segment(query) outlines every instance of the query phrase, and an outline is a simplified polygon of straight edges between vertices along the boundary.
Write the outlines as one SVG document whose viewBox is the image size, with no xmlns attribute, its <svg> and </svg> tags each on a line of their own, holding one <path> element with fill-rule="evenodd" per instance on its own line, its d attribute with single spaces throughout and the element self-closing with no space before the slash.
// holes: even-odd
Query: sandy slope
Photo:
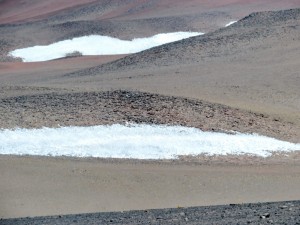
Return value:
<svg viewBox="0 0 300 225">
<path fill-rule="evenodd" d="M 66 72 L 73 72 L 83 68 L 88 68 L 116 60 L 125 56 L 126 55 L 114 55 L 110 56 L 96 56 L 74 57 L 61 59 L 38 63 L 7 62 L 0 62 L 0 70 L 1 82 L 2 86 L 10 86 L 17 85 L 17 83 L 21 86 L 25 84 L 30 86 L 35 83 L 39 82 L 39 80 L 50 79 L 59 75 Z"/>
<path fill-rule="evenodd" d="M 247 159 L 222 159 L 218 163 L 207 159 L 199 164 L 171 163 L 143 163 L 135 161 L 118 161 L 110 160 L 106 161 L 95 159 L 41 158 L 0 156 L 1 179 L 0 188 L 0 218 L 17 217 L 66 214 L 106 211 L 118 211 L 136 209 L 178 207 L 253 202 L 275 201 L 300 199 L 299 187 L 300 183 L 300 172 L 299 155 L 293 161 L 293 157 L 283 160 L 279 158 L 267 161 L 262 161 L 254 159 L 248 159 L 252 164 L 247 164 Z"/>
</svg>

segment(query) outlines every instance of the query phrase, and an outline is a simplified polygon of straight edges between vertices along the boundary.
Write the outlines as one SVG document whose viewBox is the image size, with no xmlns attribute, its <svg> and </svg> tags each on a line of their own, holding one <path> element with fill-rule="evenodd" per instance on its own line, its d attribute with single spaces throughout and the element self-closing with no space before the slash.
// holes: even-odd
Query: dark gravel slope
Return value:
<svg viewBox="0 0 300 225">
<path fill-rule="evenodd" d="M 177 97 L 172 97 L 149 93 L 126 91 L 115 91 L 111 92 L 94 92 L 72 93 L 59 94 L 54 93 L 35 95 L 26 95 L 15 97 L 0 99 L 0 128 L 7 128 L 24 127 L 29 128 L 67 126 L 85 126 L 120 123 L 128 123 L 167 124 L 187 126 L 199 128 L 206 131 L 235 131 L 249 133 L 257 133 L 286 140 L 295 141 L 299 139 L 298 133 L 299 129 L 291 123 L 287 123 L 277 118 L 262 114 L 237 109 L 223 105 L 196 100 Z"/>
<path fill-rule="evenodd" d="M 202 207 L 181 208 L 171 209 L 162 209 L 138 211 L 102 213 L 84 214 L 59 216 L 43 217 L 29 218 L 11 219 L 1 220 L 0 225 L 37 225 L 58 224 L 62 225 L 71 224 L 80 224 L 84 225 L 95 224 L 175 224 L 286 224 L 291 225 L 296 224 L 300 224 L 300 201 L 294 201 L 292 202 L 262 203 L 252 204 L 214 206 Z"/>
<path fill-rule="evenodd" d="M 194 64 L 200 61 L 213 60 L 222 57 L 227 57 L 223 60 L 231 61 L 239 58 L 239 56 L 244 55 L 250 52 L 254 52 L 259 49 L 269 49 L 273 46 L 280 45 L 283 41 L 287 46 L 300 42 L 300 9 L 292 9 L 273 12 L 267 12 L 253 13 L 229 27 L 220 29 L 216 31 L 200 36 L 190 38 L 180 41 L 160 46 L 138 53 L 130 55 L 117 61 L 96 67 L 75 72 L 65 76 L 79 76 L 103 74 L 103 73 L 128 70 L 156 66 L 166 66 L 180 64 Z"/>
</svg>

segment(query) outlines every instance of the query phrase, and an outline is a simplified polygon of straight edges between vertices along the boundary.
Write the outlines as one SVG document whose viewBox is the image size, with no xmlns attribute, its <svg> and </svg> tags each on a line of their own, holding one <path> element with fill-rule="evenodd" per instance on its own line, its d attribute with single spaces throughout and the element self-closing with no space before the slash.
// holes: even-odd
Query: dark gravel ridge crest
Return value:
<svg viewBox="0 0 300 225">
<path fill-rule="evenodd" d="M 298 128 L 291 123 L 286 123 L 279 118 L 275 118 L 264 114 L 242 110 L 219 104 L 211 103 L 199 100 L 134 91 L 117 90 L 117 91 L 98 92 L 50 93 L 30 95 L 25 95 L 0 99 L 0 128 L 14 128 L 18 127 L 25 128 L 55 127 L 64 126 L 84 126 L 134 123 L 139 124 L 158 124 L 177 125 L 195 127 L 205 131 L 218 131 L 222 132 L 233 131 L 248 133 L 256 133 L 290 141 L 299 141 Z"/>
<path fill-rule="evenodd" d="M 285 224 L 292 225 L 300 224 L 300 201 L 289 201 L 285 202 L 260 203 L 244 204 L 235 204 L 215 206 L 194 207 L 184 208 L 180 207 L 171 209 L 159 209 L 119 212 L 113 212 L 95 213 L 71 215 L 63 215 L 40 217 L 31 218 L 5 219 L 0 220 L 0 225 L 39 225 L 58 224 L 62 225 L 73 224 L 81 225 L 104 224 L 129 224 L 133 225 L 138 224 L 216 224 Z"/>
<path fill-rule="evenodd" d="M 194 64 L 200 61 L 213 60 L 222 56 L 226 56 L 228 61 L 237 59 L 239 54 L 244 54 L 248 51 L 253 51 L 260 48 L 270 48 L 274 42 L 286 39 L 287 42 L 300 40 L 300 8 L 287 10 L 262 12 L 253 13 L 229 27 L 222 28 L 218 30 L 199 36 L 193 37 L 152 48 L 138 53 L 132 54 L 121 59 L 102 65 L 70 73 L 63 75 L 66 77 L 93 76 L 113 72 L 127 71 L 154 66 L 168 66 L 176 64 Z M 238 46 L 247 43 L 246 49 L 241 50 Z"/>
</svg>

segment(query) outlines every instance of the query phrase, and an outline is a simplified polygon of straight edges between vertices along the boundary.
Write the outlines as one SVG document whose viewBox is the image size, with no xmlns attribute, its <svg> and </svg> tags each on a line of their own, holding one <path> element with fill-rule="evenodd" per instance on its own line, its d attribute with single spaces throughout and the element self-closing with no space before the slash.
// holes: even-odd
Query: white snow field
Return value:
<svg viewBox="0 0 300 225">
<path fill-rule="evenodd" d="M 60 156 L 87 157 L 120 158 L 149 159 L 175 159 L 181 155 L 191 155 L 206 154 L 210 155 L 243 154 L 250 154 L 265 157 L 269 156 L 275 151 L 280 151 L 287 152 L 296 150 L 300 150 L 300 143 L 296 144 L 282 141 L 263 136 L 237 133 L 235 134 L 230 134 L 210 132 L 204 132 L 198 129 L 178 126 L 152 125 L 120 125 L 80 127 L 43 128 L 39 129 L 32 129 L 0 130 L 0 154 L 21 155 Z"/>
<path fill-rule="evenodd" d="M 68 54 L 75 52 L 79 52 L 83 55 L 108 55 L 127 54 L 139 52 L 150 48 L 184 39 L 195 36 L 201 35 L 204 33 L 196 32 L 176 32 L 172 33 L 164 33 L 155 35 L 151 37 L 141 38 L 137 38 L 130 41 L 128 40 L 122 40 L 115 38 L 107 36 L 95 35 L 85 36 L 62 41 L 58 42 L 45 46 L 35 46 L 21 49 L 17 49 L 9 53 L 10 56 L 23 58 L 23 62 L 31 62 L 46 61 L 60 58 L 64 57 Z"/>
<path fill-rule="evenodd" d="M 226 27 L 230 26 L 238 21 L 232 21 L 228 23 L 224 26 Z"/>
</svg>

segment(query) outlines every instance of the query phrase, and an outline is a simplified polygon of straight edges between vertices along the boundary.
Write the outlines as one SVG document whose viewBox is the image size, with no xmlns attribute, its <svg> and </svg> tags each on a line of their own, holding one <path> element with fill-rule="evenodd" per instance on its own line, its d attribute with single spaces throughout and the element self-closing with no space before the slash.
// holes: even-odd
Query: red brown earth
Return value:
<svg viewBox="0 0 300 225">
<path fill-rule="evenodd" d="M 108 35 L 120 38 L 131 39 L 135 37 L 141 37 L 150 36 L 159 33 L 182 31 L 200 31 L 206 33 L 220 28 L 232 20 L 238 20 L 253 12 L 272 10 L 288 9 L 300 7 L 300 2 L 295 0 L 281 1 L 277 0 L 251 1 L 236 0 L 216 1 L 202 0 L 176 1 L 162 0 L 164 1 L 150 0 L 121 0 L 113 1 L 103 0 L 99 1 L 85 0 L 75 2 L 67 0 L 57 2 L 56 0 L 48 1 L 2 0 L 0 3 L 0 29 L 2 34 L 0 38 L 0 61 L 6 61 L 11 59 L 5 57 L 8 52 L 17 48 L 39 45 L 49 44 L 53 42 L 79 36 L 94 34 Z"/>
<path fill-rule="evenodd" d="M 102 16 L 95 15 L 90 19 L 116 19 L 120 20 L 130 18 L 130 19 L 155 18 L 165 16 L 170 16 L 196 14 L 203 12 L 205 13 L 215 11 L 226 12 L 239 19 L 252 12 L 256 12 L 272 10 L 276 11 L 277 10 L 296 8 L 300 5 L 297 0 L 279 1 L 281 0 L 266 0 L 262 1 L 258 0 L 228 0 L 224 1 L 210 0 L 191 0 L 187 1 L 173 0 L 164 0 L 160 1 L 150 0 L 138 0 L 124 1 L 118 0 L 109 4 L 109 1 L 83 0 L 78 1 L 64 0 L 58 2 L 55 0 L 45 1 L 11 0 L 2 0 L 0 3 L 0 24 L 35 21 L 46 18 L 64 11 L 71 11 L 76 8 L 85 7 L 89 5 L 100 4 L 105 10 Z M 91 18 L 88 14 L 87 18 Z M 113 6 L 117 5 L 117 7 L 110 7 Z"/>
<path fill-rule="evenodd" d="M 76 1 L 68 0 L 58 1 L 54 0 L 46 1 L 40 1 L 36 0 L 32 1 L 16 0 L 13 1 L 9 0 L 2 0 L 0 3 L 1 4 L 0 13 L 0 23 L 3 24 L 8 23 L 25 22 L 37 20 L 40 18 L 46 17 L 50 15 L 54 14 L 60 11 L 68 9 L 93 2 L 96 0 L 84 0 Z"/>
<path fill-rule="evenodd" d="M 277 0 L 251 1 L 171 1 L 167 0 L 157 1 L 120 0 L 112 1 L 33 1 L 1 0 L 0 8 L 0 128 L 14 128 L 19 127 L 34 128 L 44 126 L 55 127 L 59 124 L 80 126 L 131 122 L 178 124 L 216 131 L 232 130 L 250 133 L 254 132 L 294 142 L 300 142 L 300 63 L 300 9 L 272 12 L 261 12 L 267 10 L 279 10 L 300 7 L 300 2 L 296 0 L 281 1 Z M 224 158 L 200 156 L 196 158 L 184 157 L 174 162 L 148 162 L 92 159 L 48 158 L 1 156 L 0 217 L 14 217 L 147 208 L 176 207 L 178 203 L 185 206 L 299 199 L 299 154 L 293 153 L 288 155 L 276 155 L 266 159 L 251 157 L 228 156 Z M 90 56 L 69 58 L 37 63 L 23 63 L 6 56 L 9 51 L 18 48 L 51 43 L 57 41 L 90 34 L 99 34 L 128 39 L 175 31 L 203 31 L 205 35 L 166 45 L 128 56 Z M 223 28 L 226 23 L 238 19 L 242 20 L 228 28 Z"/>
<path fill-rule="evenodd" d="M 44 62 L 22 63 L 24 62 L 0 62 L 0 66 L 2 85 L 10 85 L 13 81 L 24 82 L 31 82 L 40 77 L 47 77 L 48 79 L 59 74 L 63 73 L 74 72 L 80 69 L 93 67 L 122 58 L 125 55 L 113 55 L 109 56 L 90 56 L 74 57 L 55 60 Z"/>
</svg>

